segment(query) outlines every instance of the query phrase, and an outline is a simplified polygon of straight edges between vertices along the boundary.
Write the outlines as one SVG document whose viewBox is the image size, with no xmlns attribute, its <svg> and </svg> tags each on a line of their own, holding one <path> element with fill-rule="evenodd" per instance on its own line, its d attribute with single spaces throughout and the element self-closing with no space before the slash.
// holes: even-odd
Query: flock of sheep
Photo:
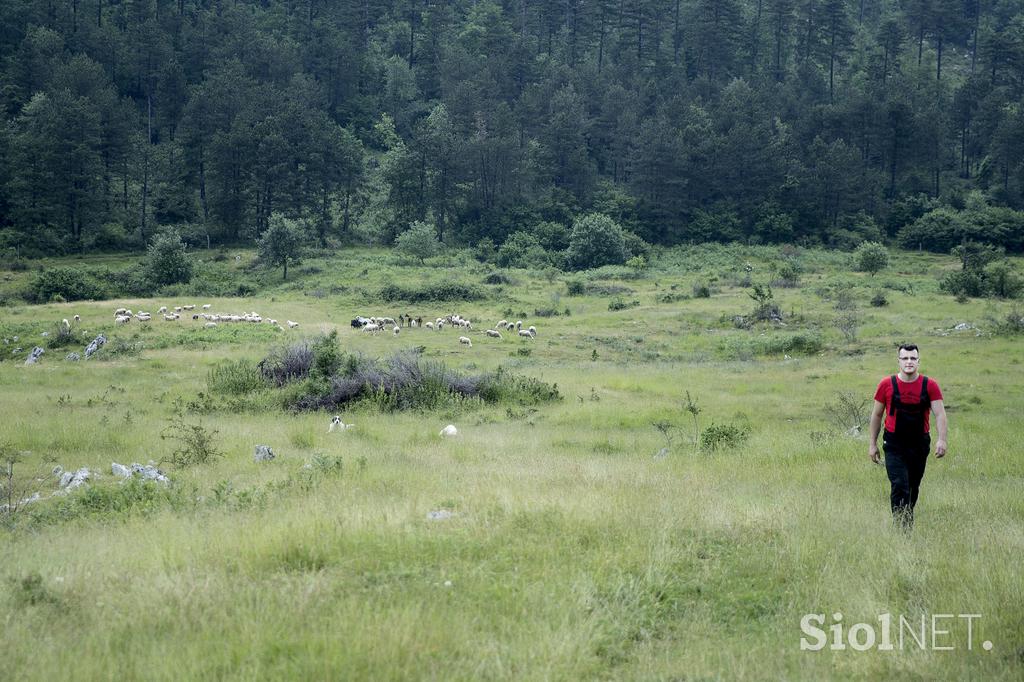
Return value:
<svg viewBox="0 0 1024 682">
<path fill-rule="evenodd" d="M 473 329 L 471 320 L 455 313 L 443 317 L 439 317 L 432 321 L 423 321 L 422 317 L 399 315 L 398 321 L 390 317 L 356 317 L 351 323 L 353 327 L 361 329 L 364 333 L 379 334 L 388 329 L 396 336 L 400 335 L 403 325 L 412 328 L 421 328 L 434 331 L 441 331 L 446 327 L 469 331 Z M 536 326 L 523 327 L 523 321 L 510 322 L 503 319 L 491 328 L 485 330 L 484 334 L 491 338 L 502 339 L 502 330 L 508 332 L 515 331 L 519 337 L 533 339 L 537 334 Z M 472 340 L 467 336 L 459 336 L 458 340 L 461 345 L 472 347 Z"/>
<path fill-rule="evenodd" d="M 212 304 L 205 304 L 201 306 L 203 312 L 197 313 L 191 313 L 197 307 L 193 305 L 174 306 L 172 310 L 165 306 L 161 306 L 157 311 L 157 315 L 162 315 L 165 321 L 172 322 L 179 320 L 183 313 L 192 315 L 193 320 L 205 320 L 204 326 L 208 328 L 216 327 L 220 323 L 246 322 L 251 323 L 266 323 L 273 326 L 282 331 L 284 329 L 276 319 L 264 318 L 255 311 L 238 314 L 210 313 L 205 312 L 211 309 Z M 115 324 L 122 325 L 130 323 L 133 319 L 142 322 L 148 322 L 152 320 L 152 314 L 141 310 L 134 312 L 126 307 L 114 310 Z M 298 327 L 299 323 L 287 320 L 286 323 L 290 329 Z M 80 319 L 76 314 L 75 319 Z"/>
</svg>

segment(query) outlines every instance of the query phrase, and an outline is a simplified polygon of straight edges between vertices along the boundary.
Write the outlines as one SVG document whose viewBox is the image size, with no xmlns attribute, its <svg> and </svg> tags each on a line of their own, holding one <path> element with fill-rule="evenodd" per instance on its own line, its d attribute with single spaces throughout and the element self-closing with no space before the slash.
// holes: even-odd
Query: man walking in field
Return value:
<svg viewBox="0 0 1024 682">
<path fill-rule="evenodd" d="M 876 441 L 885 415 L 883 442 L 886 469 L 891 485 L 891 506 L 894 520 L 909 531 L 913 524 L 913 510 L 916 503 L 930 448 L 930 414 L 934 414 L 938 435 L 935 447 L 936 458 L 944 458 L 947 448 L 947 421 L 942 394 L 937 382 L 918 373 L 920 354 L 915 344 L 902 344 L 898 350 L 899 373 L 881 380 L 875 393 L 870 425 L 868 455 L 873 462 L 879 463 L 879 449 Z"/>
</svg>

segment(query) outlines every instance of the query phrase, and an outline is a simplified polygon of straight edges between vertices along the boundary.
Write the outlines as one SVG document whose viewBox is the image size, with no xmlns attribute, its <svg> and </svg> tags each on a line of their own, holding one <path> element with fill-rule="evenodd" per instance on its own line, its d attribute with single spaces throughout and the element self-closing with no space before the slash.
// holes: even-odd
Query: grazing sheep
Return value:
<svg viewBox="0 0 1024 682">
<path fill-rule="evenodd" d="M 343 431 L 341 430 L 351 429 L 355 424 L 344 424 L 341 419 L 340 415 L 336 415 L 332 417 L 332 419 L 328 431 L 330 433 L 336 430 Z"/>
<path fill-rule="evenodd" d="M 168 310 L 167 306 L 162 306 L 157 310 L 158 314 L 164 314 L 168 312 Z"/>
<path fill-rule="evenodd" d="M 164 314 L 163 317 L 166 321 L 174 321 L 178 320 L 180 316 L 172 313 L 173 314 Z"/>
<path fill-rule="evenodd" d="M 375 323 L 368 323 L 361 328 L 364 333 L 376 333 L 380 331 L 381 327 Z"/>
<path fill-rule="evenodd" d="M 73 316 L 73 319 L 76 323 L 81 321 L 80 315 L 77 314 Z"/>
<path fill-rule="evenodd" d="M 521 337 L 526 338 L 530 338 L 530 339 L 534 338 L 532 333 L 528 330 L 519 330 L 518 332 L 518 336 Z"/>
<path fill-rule="evenodd" d="M 182 306 L 175 306 L 174 308 L 174 312 L 177 313 L 183 312 L 181 311 L 183 310 Z"/>
<path fill-rule="evenodd" d="M 508 322 L 505 327 L 507 331 L 511 331 L 515 329 L 515 323 L 511 322 Z"/>
<path fill-rule="evenodd" d="M 429 321 L 424 324 L 424 328 L 433 330 L 434 326 L 434 323 Z"/>
<path fill-rule="evenodd" d="M 205 328 L 213 328 L 218 326 L 218 322 L 214 322 L 210 321 L 212 322 L 206 322 L 204 325 Z"/>
<path fill-rule="evenodd" d="M 132 318 L 127 315 L 120 315 L 115 318 L 115 325 L 121 325 L 128 324 Z"/>
<path fill-rule="evenodd" d="M 444 437 L 453 437 L 458 435 L 457 428 L 453 424 L 449 424 L 442 429 L 439 433 L 439 436 Z"/>
<path fill-rule="evenodd" d="M 65 330 L 69 330 L 71 325 L 69 321 L 65 318 L 66 319 L 62 319 L 61 325 Z"/>
<path fill-rule="evenodd" d="M 190 305 L 186 305 L 182 306 L 183 310 L 187 311 L 191 311 L 194 310 L 195 306 L 194 304 Z"/>
<path fill-rule="evenodd" d="M 288 327 L 293 329 L 299 326 L 299 323 L 291 321 L 292 320 L 287 320 L 287 323 Z"/>
<path fill-rule="evenodd" d="M 497 330 L 489 329 L 485 331 L 486 335 L 489 337 L 500 339 L 502 338 L 500 333 Z"/>
<path fill-rule="evenodd" d="M 523 324 L 521 320 L 520 320 L 515 323 L 515 326 L 517 330 L 517 331 L 522 329 L 522 324 Z"/>
<path fill-rule="evenodd" d="M 126 314 L 128 314 L 128 312 L 126 308 L 117 308 L 114 313 L 115 317 L 122 316 Z"/>
<path fill-rule="evenodd" d="M 211 309 L 211 304 L 203 304 L 202 307 L 203 310 L 207 310 Z"/>
<path fill-rule="evenodd" d="M 535 337 L 537 332 L 535 326 L 531 325 L 528 329 L 528 330 L 531 334 L 531 335 Z"/>
<path fill-rule="evenodd" d="M 507 324 L 508 324 L 507 320 L 503 319 L 496 324 L 496 328 L 507 328 Z"/>
<path fill-rule="evenodd" d="M 459 343 L 463 345 L 468 345 L 466 346 L 472 347 L 472 343 L 470 339 L 469 338 L 464 336 L 460 336 L 459 339 Z"/>
<path fill-rule="evenodd" d="M 398 326 L 394 326 L 392 331 L 395 336 L 398 336 L 400 333 L 400 327 Z"/>
</svg>

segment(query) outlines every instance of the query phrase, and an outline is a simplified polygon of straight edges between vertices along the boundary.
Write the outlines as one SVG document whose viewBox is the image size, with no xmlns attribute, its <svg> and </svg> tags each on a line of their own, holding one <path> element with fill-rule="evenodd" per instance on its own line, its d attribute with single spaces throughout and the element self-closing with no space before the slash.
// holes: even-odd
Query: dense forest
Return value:
<svg viewBox="0 0 1024 682">
<path fill-rule="evenodd" d="M 1024 240 L 1024 0 L 6 0 L 0 4 L 0 247 L 27 256 L 143 247 L 169 225 L 194 246 L 255 243 L 276 214 L 305 226 L 311 244 L 391 243 L 412 225 L 429 224 L 446 244 L 500 246 L 512 235 L 524 244 L 563 249 L 568 227 L 579 215 L 601 213 L 653 244 L 717 241 L 786 242 L 852 247 L 869 238 L 943 251 L 969 238 L 1020 251 Z"/>
</svg>

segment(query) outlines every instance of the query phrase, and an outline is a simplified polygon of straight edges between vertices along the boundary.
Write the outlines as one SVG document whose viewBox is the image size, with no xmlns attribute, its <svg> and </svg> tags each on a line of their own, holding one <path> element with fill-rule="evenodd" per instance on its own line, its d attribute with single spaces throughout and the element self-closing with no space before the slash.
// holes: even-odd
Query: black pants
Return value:
<svg viewBox="0 0 1024 682">
<path fill-rule="evenodd" d="M 920 486 L 925 470 L 930 447 L 930 436 L 924 433 L 921 438 L 907 440 L 898 438 L 886 431 L 883 436 L 883 447 L 887 472 L 891 485 L 891 506 L 894 519 L 904 527 L 909 529 L 913 524 L 913 510 L 918 498 Z"/>
</svg>

